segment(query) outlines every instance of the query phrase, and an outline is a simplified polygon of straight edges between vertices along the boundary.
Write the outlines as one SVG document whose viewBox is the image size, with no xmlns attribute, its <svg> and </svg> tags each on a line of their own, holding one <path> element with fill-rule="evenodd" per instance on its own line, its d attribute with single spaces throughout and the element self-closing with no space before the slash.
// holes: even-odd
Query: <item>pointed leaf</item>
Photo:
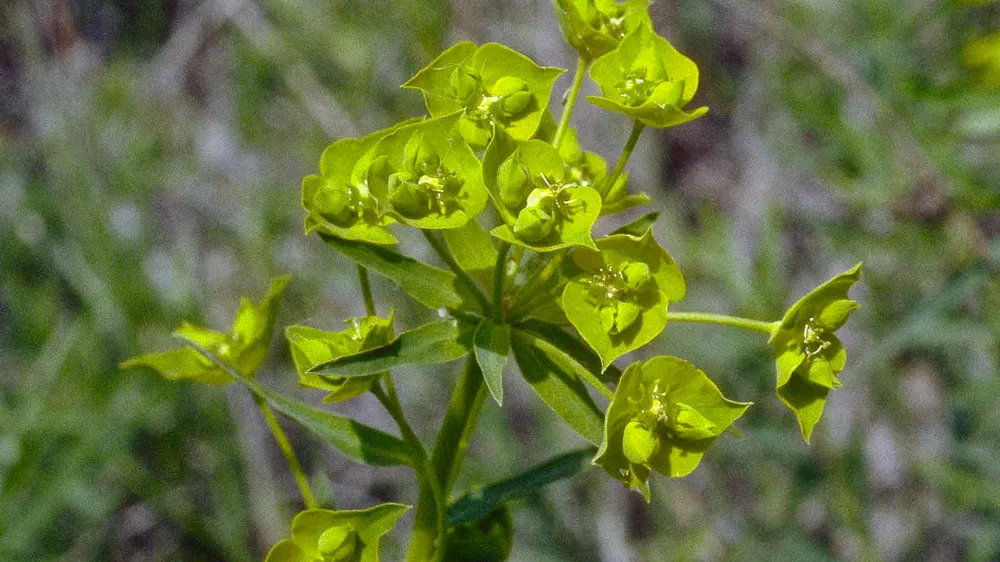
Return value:
<svg viewBox="0 0 1000 562">
<path fill-rule="evenodd" d="M 624 234 L 636 237 L 642 237 L 646 232 L 652 228 L 661 213 L 657 211 L 646 214 L 620 227 L 611 233 L 613 235 L 620 234 Z"/>
<path fill-rule="evenodd" d="M 498 405 L 502 405 L 503 395 L 502 375 L 508 360 L 510 345 L 510 326 L 506 324 L 495 324 L 488 319 L 484 319 L 477 328 L 474 339 L 476 358 L 481 368 L 488 389 Z"/>
</svg>

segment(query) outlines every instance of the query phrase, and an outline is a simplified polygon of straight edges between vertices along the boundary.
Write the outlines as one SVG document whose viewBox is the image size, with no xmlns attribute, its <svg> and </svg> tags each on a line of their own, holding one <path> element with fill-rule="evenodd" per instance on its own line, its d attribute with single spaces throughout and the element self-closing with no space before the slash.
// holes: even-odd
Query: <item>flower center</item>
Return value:
<svg viewBox="0 0 1000 562">
<path fill-rule="evenodd" d="M 802 348 L 808 360 L 827 349 L 832 343 L 824 338 L 825 330 L 815 326 L 815 318 L 811 317 L 804 327 L 803 332 Z"/>
</svg>

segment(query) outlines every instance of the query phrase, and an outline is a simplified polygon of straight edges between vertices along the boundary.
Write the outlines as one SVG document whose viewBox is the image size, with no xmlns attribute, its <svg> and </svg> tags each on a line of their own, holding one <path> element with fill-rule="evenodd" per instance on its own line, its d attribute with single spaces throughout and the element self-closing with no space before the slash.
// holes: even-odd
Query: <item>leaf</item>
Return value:
<svg viewBox="0 0 1000 562">
<path fill-rule="evenodd" d="M 517 364 L 524 378 L 547 405 L 574 430 L 590 442 L 596 444 L 600 443 L 603 423 L 603 416 L 577 373 L 586 369 L 568 354 L 544 340 L 528 332 L 515 330 L 512 335 L 512 347 Z"/>
<path fill-rule="evenodd" d="M 525 472 L 492 484 L 481 489 L 472 490 L 448 506 L 448 525 L 456 525 L 477 520 L 488 514 L 497 506 L 513 498 L 530 495 L 555 482 L 572 477 L 588 470 L 593 466 L 591 460 L 597 450 L 593 446 L 557 456 Z"/>
<path fill-rule="evenodd" d="M 122 363 L 120 367 L 124 369 L 147 367 L 155 370 L 166 379 L 174 381 L 186 379 L 214 385 L 226 385 L 232 383 L 232 378 L 224 371 L 217 368 L 194 350 L 187 348 L 181 348 L 162 352 L 151 353 L 132 358 Z"/>
<path fill-rule="evenodd" d="M 268 389 L 253 379 L 242 374 L 211 351 L 202 347 L 195 342 L 187 341 L 188 345 L 206 359 L 248 388 L 251 393 L 265 400 L 277 410 L 300 424 L 355 461 L 374 466 L 416 466 L 416 461 L 411 450 L 401 439 L 347 418 L 325 411 L 316 409 L 276 392 Z"/>
<path fill-rule="evenodd" d="M 472 326 L 456 320 L 441 320 L 404 332 L 388 344 L 338 358 L 312 367 L 310 373 L 352 377 L 363 376 L 380 373 L 401 365 L 431 365 L 453 361 L 465 357 L 472 345 Z"/>
<path fill-rule="evenodd" d="M 470 220 L 465 226 L 455 229 L 442 230 L 444 238 L 449 250 L 461 268 L 474 277 L 484 285 L 488 292 L 492 292 L 493 270 L 496 264 L 497 251 L 490 236 L 477 220 Z"/>
<path fill-rule="evenodd" d="M 481 369 L 488 388 L 498 405 L 502 405 L 503 399 L 503 372 L 508 360 L 510 348 L 510 326 L 506 324 L 494 324 L 490 319 L 484 319 L 477 328 L 474 338 L 476 358 Z"/>
<path fill-rule="evenodd" d="M 646 232 L 652 228 L 661 213 L 657 211 L 646 214 L 620 227 L 611 233 L 612 235 L 623 234 L 641 238 Z"/>
<path fill-rule="evenodd" d="M 584 343 L 558 326 L 536 319 L 531 319 L 519 325 L 518 329 L 530 332 L 570 355 L 577 362 L 595 376 L 605 381 L 618 381 L 622 375 L 622 371 L 613 365 L 609 365 L 603 372 L 600 357 L 589 347 Z"/>
<path fill-rule="evenodd" d="M 505 505 L 500 505 L 476 520 L 448 526 L 446 533 L 443 560 L 456 560 L 482 562 L 502 562 L 508 559 L 513 548 L 513 519 L 510 508 Z"/>
<path fill-rule="evenodd" d="M 353 261 L 385 277 L 417 301 L 431 309 L 437 309 L 444 307 L 465 310 L 481 310 L 476 300 L 467 289 L 457 282 L 454 274 L 445 270 L 424 264 L 414 259 L 385 248 L 362 242 L 349 241 L 329 236 L 320 235 L 322 239 L 329 245 Z"/>
<path fill-rule="evenodd" d="M 627 35 L 615 49 L 595 60 L 590 70 L 591 77 L 601 88 L 602 96 L 588 96 L 586 101 L 610 111 L 622 113 L 648 126 L 663 128 L 679 125 L 701 117 L 708 111 L 708 107 L 701 107 L 687 113 L 681 108 L 693 99 L 698 85 L 698 67 L 693 61 L 680 53 L 665 39 L 646 26 L 640 26 Z"/>
<path fill-rule="evenodd" d="M 431 464 L 434 470 L 434 474 L 443 489 L 451 489 L 458 475 L 470 437 L 477 423 L 479 413 L 485 399 L 484 378 L 475 357 L 471 353 L 452 393 L 431 457 Z"/>
</svg>

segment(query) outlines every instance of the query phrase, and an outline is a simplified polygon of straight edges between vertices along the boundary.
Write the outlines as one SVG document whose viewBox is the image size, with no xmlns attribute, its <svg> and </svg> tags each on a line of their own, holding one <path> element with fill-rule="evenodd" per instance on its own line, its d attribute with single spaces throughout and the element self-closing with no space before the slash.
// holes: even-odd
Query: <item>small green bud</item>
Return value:
<svg viewBox="0 0 1000 562">
<path fill-rule="evenodd" d="M 522 91 L 526 90 L 526 85 L 524 81 L 514 76 L 504 76 L 495 82 L 490 89 L 491 95 L 503 98 L 513 95 Z"/>
<path fill-rule="evenodd" d="M 625 282 L 629 289 L 634 290 L 639 290 L 651 277 L 650 268 L 646 263 L 638 262 L 630 262 L 625 264 L 621 271 L 624 278 Z"/>
<path fill-rule="evenodd" d="M 346 526 L 335 526 L 325 530 L 320 536 L 318 540 L 317 550 L 323 557 L 324 562 L 349 562 L 354 556 L 358 542 L 358 534 Z"/>
<path fill-rule="evenodd" d="M 519 238 L 528 242 L 537 242 L 547 237 L 552 232 L 554 225 L 554 218 L 539 207 L 527 207 L 520 212 L 513 227 L 514 234 Z"/>
<path fill-rule="evenodd" d="M 633 420 L 626 425 L 623 437 L 623 452 L 625 457 L 630 463 L 638 465 L 647 466 L 650 460 L 657 452 L 659 448 L 659 441 L 650 428 L 640 421 Z"/>
<path fill-rule="evenodd" d="M 414 218 L 426 216 L 429 209 L 429 196 L 426 189 L 412 181 L 413 176 L 405 171 L 390 175 L 388 185 L 389 192 L 388 198 L 394 209 L 404 216 Z"/>
<path fill-rule="evenodd" d="M 470 103 L 475 97 L 479 89 L 480 83 L 480 77 L 477 71 L 474 67 L 466 65 L 462 65 L 454 70 L 450 77 L 451 86 L 457 99 L 464 104 Z"/>
<path fill-rule="evenodd" d="M 314 203 L 318 212 L 327 220 L 339 226 L 346 227 L 352 225 L 357 220 L 357 212 L 353 205 L 351 187 L 347 185 L 332 185 L 325 182 L 316 193 Z"/>
<path fill-rule="evenodd" d="M 516 209 L 525 204 L 527 187 L 530 187 L 527 175 L 522 167 L 515 154 L 504 161 L 499 167 L 497 173 L 497 186 L 503 204 L 510 208 Z"/>
<path fill-rule="evenodd" d="M 530 92 L 523 90 L 502 98 L 500 103 L 502 111 L 506 117 L 512 117 L 521 113 L 526 109 L 533 99 Z"/>
<path fill-rule="evenodd" d="M 715 423 L 707 418 L 694 408 L 686 404 L 678 402 L 676 405 L 676 411 L 671 429 L 676 436 L 688 440 L 698 440 L 718 436 L 719 430 Z"/>
<path fill-rule="evenodd" d="M 371 164 L 367 172 L 367 182 L 369 193 L 377 199 L 386 197 L 388 193 L 388 181 L 389 177 L 394 171 L 388 160 L 388 156 L 382 155 L 375 159 Z"/>
<path fill-rule="evenodd" d="M 556 198 L 550 189 L 544 188 L 534 188 L 528 196 L 526 203 L 528 207 L 536 207 L 541 209 L 551 214 L 555 205 Z"/>
</svg>

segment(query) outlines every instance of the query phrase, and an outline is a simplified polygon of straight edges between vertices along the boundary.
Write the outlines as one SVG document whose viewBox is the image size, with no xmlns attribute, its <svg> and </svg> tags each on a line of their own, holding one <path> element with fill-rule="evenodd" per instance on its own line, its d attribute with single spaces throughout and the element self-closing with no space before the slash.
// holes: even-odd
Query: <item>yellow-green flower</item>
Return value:
<svg viewBox="0 0 1000 562">
<path fill-rule="evenodd" d="M 375 562 L 379 561 L 378 544 L 382 536 L 392 529 L 396 522 L 410 507 L 405 505 L 389 503 L 358 511 L 312 509 L 301 512 L 293 519 L 291 527 L 291 538 L 280 541 L 269 552 L 265 562 Z"/>
</svg>

